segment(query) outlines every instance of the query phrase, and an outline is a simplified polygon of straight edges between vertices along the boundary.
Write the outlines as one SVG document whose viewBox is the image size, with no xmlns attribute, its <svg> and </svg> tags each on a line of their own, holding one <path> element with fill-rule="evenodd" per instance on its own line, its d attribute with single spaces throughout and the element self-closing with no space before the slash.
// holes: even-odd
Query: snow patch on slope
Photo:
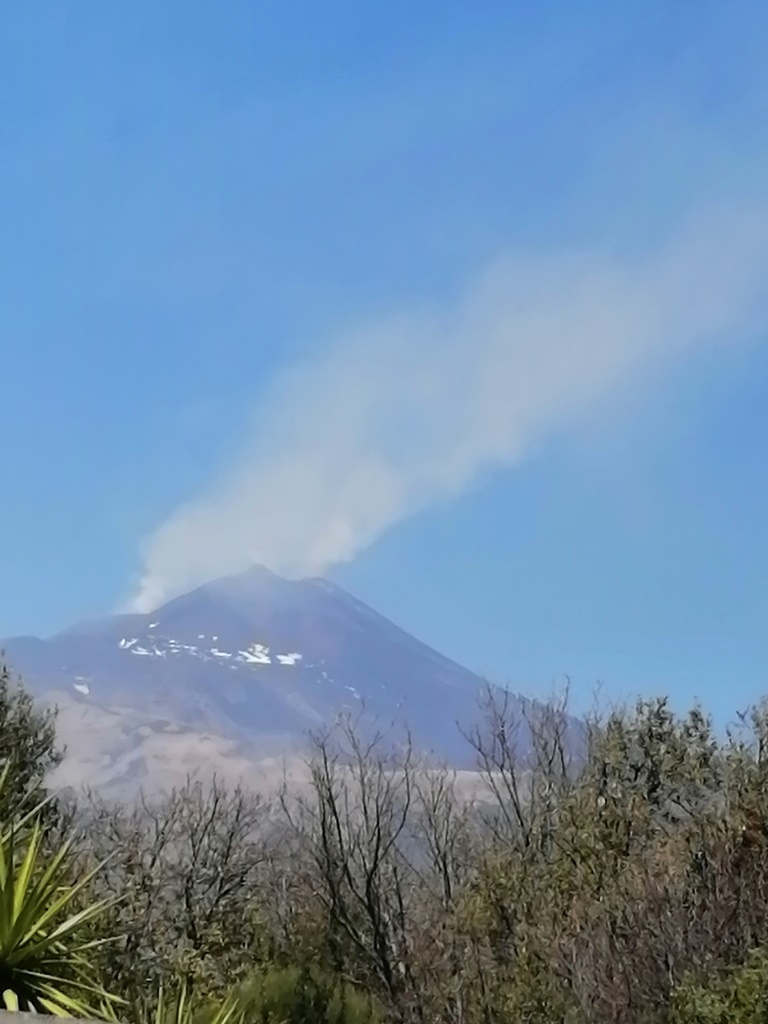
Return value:
<svg viewBox="0 0 768 1024">
<path fill-rule="evenodd" d="M 209 648 L 183 643 L 171 637 L 161 637 L 156 634 L 141 641 L 138 637 L 123 638 L 118 641 L 118 647 L 131 654 L 146 657 L 165 657 L 169 654 L 178 656 L 184 653 L 202 660 L 219 659 L 254 665 L 271 665 L 275 664 L 287 667 L 296 667 L 303 659 L 303 653 L 292 651 L 271 655 L 269 644 L 255 643 L 235 652 L 228 651 L 214 645 Z M 210 637 L 212 641 L 216 642 L 219 637 Z M 197 639 L 206 639 L 201 635 Z"/>
</svg>

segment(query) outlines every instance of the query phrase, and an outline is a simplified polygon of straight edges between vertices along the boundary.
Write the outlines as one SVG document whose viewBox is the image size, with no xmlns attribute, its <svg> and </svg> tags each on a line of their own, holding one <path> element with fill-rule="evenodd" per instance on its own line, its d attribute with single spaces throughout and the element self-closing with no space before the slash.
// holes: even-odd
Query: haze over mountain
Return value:
<svg viewBox="0 0 768 1024">
<path fill-rule="evenodd" d="M 126 614 L 78 624 L 50 638 L 18 637 L 4 643 L 6 658 L 34 694 L 60 707 L 60 729 L 69 751 L 61 781 L 72 786 L 82 782 L 113 789 L 171 784 L 189 770 L 217 771 L 231 778 L 248 775 L 254 766 L 274 766 L 275 759 L 299 753 L 307 733 L 346 712 L 360 719 L 362 729 L 407 722 L 417 748 L 461 768 L 471 766 L 471 752 L 456 723 L 469 727 L 479 718 L 478 701 L 485 683 L 478 676 L 437 653 L 326 579 L 286 580 L 260 567 L 213 582 L 168 602 L 149 614 Z"/>
</svg>

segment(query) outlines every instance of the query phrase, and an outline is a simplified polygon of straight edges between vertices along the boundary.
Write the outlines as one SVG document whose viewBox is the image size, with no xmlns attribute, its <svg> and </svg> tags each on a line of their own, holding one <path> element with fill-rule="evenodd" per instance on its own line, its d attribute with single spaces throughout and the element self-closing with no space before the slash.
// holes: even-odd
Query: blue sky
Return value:
<svg viewBox="0 0 768 1024">
<path fill-rule="evenodd" d="M 326 352 L 403 312 L 452 308 L 477 278 L 509 250 L 535 260 L 588 251 L 609 268 L 652 252 L 680 220 L 726 203 L 764 206 L 768 189 L 768 11 L 761 2 L 635 3 L 270 3 L 102 5 L 77 1 L 7 11 L 0 46 L 0 194 L 3 210 L 0 292 L 3 392 L 0 635 L 51 632 L 79 618 L 112 610 L 138 582 L 148 537 L 273 429 L 276 387 L 296 366 L 323 367 Z M 463 663 L 529 692 L 545 692 L 569 673 L 580 701 L 599 680 L 608 695 L 670 692 L 680 705 L 698 697 L 722 719 L 768 690 L 768 473 L 768 322 L 758 310 L 731 327 L 734 344 L 699 345 L 575 419 L 535 436 L 519 460 L 483 468 L 468 484 L 400 515 L 333 576 L 383 612 Z"/>
</svg>

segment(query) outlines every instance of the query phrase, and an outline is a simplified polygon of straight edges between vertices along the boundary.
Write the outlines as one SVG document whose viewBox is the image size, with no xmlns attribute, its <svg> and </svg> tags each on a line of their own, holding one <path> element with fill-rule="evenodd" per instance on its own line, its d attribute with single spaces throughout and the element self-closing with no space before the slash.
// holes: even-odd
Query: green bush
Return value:
<svg viewBox="0 0 768 1024">
<path fill-rule="evenodd" d="M 0 797 L 0 820 L 7 821 L 10 815 L 19 814 L 38 806 L 46 795 L 45 786 L 46 776 L 61 763 L 62 755 L 56 744 L 55 712 L 39 708 L 32 697 L 12 675 L 8 668 L 0 661 L 0 766 L 10 766 Z M 46 823 L 50 823 L 55 807 L 54 802 L 49 801 L 44 810 Z"/>
<path fill-rule="evenodd" d="M 762 947 L 752 951 L 745 963 L 734 968 L 707 984 L 688 981 L 674 993 L 670 1024 L 763 1024 L 768 1018 L 768 950 Z"/>
<path fill-rule="evenodd" d="M 262 969 L 239 989 L 239 997 L 244 1016 L 244 1024 L 377 1024 L 379 1015 L 371 997 L 363 994 L 352 986 L 311 968 L 303 967 L 273 968 Z"/>
</svg>

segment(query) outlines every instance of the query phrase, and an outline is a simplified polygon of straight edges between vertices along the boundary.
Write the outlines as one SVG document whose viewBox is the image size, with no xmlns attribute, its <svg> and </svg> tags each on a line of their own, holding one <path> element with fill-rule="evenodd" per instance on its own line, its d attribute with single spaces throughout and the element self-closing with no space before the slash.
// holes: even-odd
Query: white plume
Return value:
<svg viewBox="0 0 768 1024">
<path fill-rule="evenodd" d="M 515 464 L 540 439 L 567 426 L 621 388 L 640 388 L 648 371 L 700 344 L 729 342 L 753 323 L 763 294 L 768 238 L 766 211 L 753 209 L 690 221 L 662 246 L 640 258 L 622 260 L 585 251 L 539 259 L 512 254 L 489 269 L 451 308 L 396 317 L 341 340 L 311 361 L 286 371 L 272 388 L 260 432 L 239 464 L 206 492 L 174 512 L 150 537 L 144 550 L 144 574 L 132 607 L 145 611 L 198 583 L 260 563 L 284 575 L 308 576 L 355 557 L 389 527 L 417 511 L 467 490 L 488 468 Z"/>
</svg>

